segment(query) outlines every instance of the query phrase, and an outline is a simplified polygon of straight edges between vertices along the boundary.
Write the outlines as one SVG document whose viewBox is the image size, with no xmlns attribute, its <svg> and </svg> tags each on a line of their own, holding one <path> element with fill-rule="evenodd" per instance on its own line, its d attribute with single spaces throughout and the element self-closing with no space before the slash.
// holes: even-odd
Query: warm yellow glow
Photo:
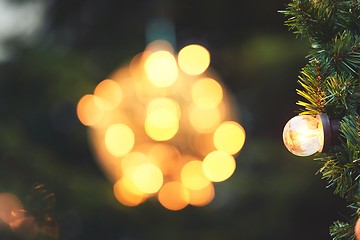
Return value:
<svg viewBox="0 0 360 240">
<path fill-rule="evenodd" d="M 164 176 L 168 176 L 172 175 L 178 171 L 178 166 L 181 161 L 181 155 L 178 149 L 171 145 L 163 144 L 156 144 L 150 149 L 148 153 L 147 153 L 152 162 L 158 166 L 159 166 L 162 171 Z"/>
<path fill-rule="evenodd" d="M 215 196 L 215 192 L 213 184 L 210 182 L 206 187 L 198 190 L 191 190 L 189 191 L 190 195 L 190 199 L 189 204 L 195 206 L 204 206 L 208 204 L 213 200 Z"/>
<path fill-rule="evenodd" d="M 167 209 L 178 210 L 185 208 L 188 204 L 195 206 L 203 206 L 211 202 L 215 195 L 214 182 L 223 181 L 232 175 L 235 169 L 235 160 L 233 156 L 240 151 L 244 143 L 245 133 L 239 124 L 232 122 L 236 112 L 232 110 L 232 100 L 215 72 L 207 70 L 210 63 L 210 54 L 207 49 L 199 45 L 193 44 L 185 47 L 177 55 L 171 43 L 164 40 L 152 42 L 132 59 L 128 66 L 116 70 L 108 78 L 99 83 L 91 94 L 85 95 L 79 102 L 77 111 L 80 121 L 87 126 L 91 126 L 89 136 L 100 166 L 114 186 L 114 193 L 119 202 L 127 206 L 136 206 L 151 198 L 157 197 L 161 204 Z"/>
<path fill-rule="evenodd" d="M 234 157 L 224 152 L 219 151 L 215 151 L 210 153 L 204 158 L 203 163 L 203 170 L 205 175 L 210 181 L 215 182 L 220 182 L 225 180 L 229 178 L 234 172 L 236 167 L 236 163 Z"/>
<path fill-rule="evenodd" d="M 194 44 L 185 47 L 180 50 L 178 55 L 178 59 L 179 67 L 186 73 L 190 75 L 198 75 L 203 73 L 208 67 L 210 63 L 210 54 L 208 50 L 204 47 L 200 45 Z"/>
<path fill-rule="evenodd" d="M 39 236 L 39 232 L 40 230 L 39 225 L 34 217 L 30 215 L 31 216 L 25 216 L 25 211 L 22 211 L 24 212 L 20 214 L 24 216 L 11 223 L 10 222 L 10 227 L 14 234 L 14 236 L 18 236 L 21 238 L 15 238 L 18 239 L 38 239 L 37 236 Z M 57 239 L 58 237 L 56 233 L 56 227 L 53 226 L 55 233 L 54 239 Z M 43 226 L 41 230 L 43 234 L 45 229 Z"/>
<path fill-rule="evenodd" d="M 208 153 L 216 150 L 213 143 L 213 133 L 212 132 L 205 134 L 199 133 L 195 134 L 193 140 L 193 144 L 197 152 L 202 156 L 206 156 Z"/>
<path fill-rule="evenodd" d="M 164 90 L 166 89 L 160 89 L 154 86 L 146 79 L 141 78 L 136 82 L 134 84 L 135 93 L 137 98 L 138 99 L 135 99 L 145 104 L 148 104 L 154 97 L 158 97 L 158 91 Z"/>
<path fill-rule="evenodd" d="M 324 133 L 322 124 L 321 120 L 309 115 L 300 115 L 294 117 L 288 121 L 284 128 L 283 133 L 283 140 L 286 147 L 289 151 L 295 155 L 300 156 L 308 156 L 322 150 L 324 145 Z"/>
<path fill-rule="evenodd" d="M 151 194 L 149 193 L 154 193 L 158 191 L 161 187 L 163 183 L 163 175 L 161 171 L 156 165 L 149 163 L 145 164 L 144 164 L 137 167 L 132 174 L 132 179 L 134 183 L 134 184 L 141 192 Z"/>
<path fill-rule="evenodd" d="M 150 163 L 150 160 L 144 153 L 140 152 L 131 152 L 127 154 L 121 159 L 121 169 L 123 173 L 123 175 L 129 178 L 131 178 L 134 172 L 138 167 L 147 163 Z"/>
<path fill-rule="evenodd" d="M 135 187 L 131 180 L 127 178 L 122 178 L 115 183 L 113 188 L 116 199 L 121 203 L 126 206 L 136 206 L 143 202 L 144 198 L 145 195 Z"/>
<path fill-rule="evenodd" d="M 135 139 L 134 134 L 131 128 L 124 124 L 117 123 L 119 124 L 114 124 L 109 127 L 106 131 L 105 138 L 105 145 L 107 149 L 113 156 L 117 157 L 121 157 L 130 152 L 134 145 Z"/>
<path fill-rule="evenodd" d="M 177 132 L 179 128 L 179 123 L 177 115 L 177 113 L 167 109 L 160 109 L 162 108 L 151 111 L 148 115 L 145 120 L 145 130 L 148 136 L 154 140 L 159 141 L 163 141 L 171 139 Z"/>
<path fill-rule="evenodd" d="M 223 91 L 221 85 L 215 80 L 211 78 L 202 78 L 195 82 L 191 90 L 192 98 L 192 99 L 197 106 L 201 108 L 214 108 L 218 106 L 219 105 L 223 98 Z"/>
<path fill-rule="evenodd" d="M 196 160 L 194 160 L 189 162 L 184 165 L 181 171 L 181 181 L 184 185 L 186 187 L 189 189 L 194 190 L 199 190 L 205 188 L 208 184 L 209 186 L 210 182 L 205 176 L 203 172 L 202 165 L 202 161 Z"/>
<path fill-rule="evenodd" d="M 22 217 L 22 215 L 16 214 L 14 214 L 23 210 L 23 206 L 21 202 L 18 198 L 18 197 L 11 193 L 0 193 L 0 220 L 8 224 L 10 224 L 15 221 Z"/>
<path fill-rule="evenodd" d="M 99 123 L 103 117 L 103 112 L 102 107 L 103 103 L 100 98 L 90 94 L 86 94 L 88 95 L 83 96 L 78 103 L 77 108 L 77 114 L 79 119 L 82 123 L 83 124 L 87 126 L 93 126 Z"/>
<path fill-rule="evenodd" d="M 161 204 L 167 209 L 175 211 L 180 210 L 184 208 L 188 205 L 189 199 L 189 193 L 187 189 L 179 182 L 167 182 L 160 190 L 158 194 L 158 199 Z"/>
<path fill-rule="evenodd" d="M 355 240 L 360 240 L 360 217 L 359 217 L 356 222 L 355 225 L 354 230 L 355 236 Z"/>
<path fill-rule="evenodd" d="M 226 152 L 229 154 L 235 154 L 239 152 L 243 146 L 245 141 L 245 131 L 243 127 L 238 123 L 233 121 L 229 121 L 222 123 L 216 130 L 214 134 L 214 138 L 213 138 L 216 149 L 222 151 Z"/>
<path fill-rule="evenodd" d="M 170 42 L 169 42 L 165 40 L 159 39 L 160 40 L 155 40 L 149 43 L 146 47 L 145 53 L 146 52 L 152 52 L 163 51 L 167 51 L 171 53 L 173 53 L 174 50 L 173 47 Z"/>
<path fill-rule="evenodd" d="M 169 98 L 156 98 L 150 102 L 147 108 L 147 114 L 150 114 L 155 111 L 160 109 L 164 109 L 170 112 L 177 117 L 178 121 L 180 118 L 181 112 L 179 104 L 173 99 Z"/>
<path fill-rule="evenodd" d="M 189 120 L 192 126 L 197 132 L 202 133 L 208 133 L 213 131 L 217 127 L 221 120 L 221 116 L 219 110 L 216 108 L 210 108 L 208 109 L 200 108 L 194 105 L 193 105 L 189 107 L 188 112 L 189 116 Z"/>
<path fill-rule="evenodd" d="M 150 54 L 145 61 L 144 65 L 145 71 L 151 83 L 158 87 L 168 87 L 172 85 L 176 80 L 178 76 L 178 70 L 176 60 L 170 52 L 166 51 L 157 51 Z"/>
<path fill-rule="evenodd" d="M 121 88 L 119 84 L 113 80 L 107 79 L 105 80 L 104 80 L 98 84 L 94 91 L 94 95 L 98 97 L 102 100 L 102 104 L 100 104 L 99 108 L 101 108 L 106 111 L 113 109 L 119 105 L 123 97 L 123 93 Z"/>
</svg>

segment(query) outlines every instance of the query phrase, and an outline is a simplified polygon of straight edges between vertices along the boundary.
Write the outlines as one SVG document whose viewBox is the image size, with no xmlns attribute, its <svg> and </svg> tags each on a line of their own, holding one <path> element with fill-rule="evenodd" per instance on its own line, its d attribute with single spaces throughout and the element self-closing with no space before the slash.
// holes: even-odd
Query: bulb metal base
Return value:
<svg viewBox="0 0 360 240">
<path fill-rule="evenodd" d="M 320 120 L 322 124 L 324 137 L 324 143 L 322 149 L 319 150 L 319 152 L 324 152 L 328 151 L 330 147 L 338 143 L 339 141 L 339 133 L 340 121 L 336 119 L 331 119 L 331 121 L 326 113 L 321 113 L 316 116 L 316 118 Z"/>
</svg>

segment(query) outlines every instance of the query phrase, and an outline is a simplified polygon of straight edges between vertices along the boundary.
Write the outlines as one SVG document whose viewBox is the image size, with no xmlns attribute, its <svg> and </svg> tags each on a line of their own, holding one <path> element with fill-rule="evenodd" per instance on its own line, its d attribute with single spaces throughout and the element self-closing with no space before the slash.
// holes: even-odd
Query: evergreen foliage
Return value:
<svg viewBox="0 0 360 240">
<path fill-rule="evenodd" d="M 360 214 L 360 121 L 359 113 L 360 97 L 359 71 L 360 59 L 360 0 L 293 0 L 282 12 L 286 17 L 285 25 L 298 36 L 304 39 L 308 39 L 311 45 L 311 49 L 307 57 L 308 63 L 301 71 L 298 81 L 301 87 L 297 92 L 303 99 L 296 102 L 300 107 L 301 114 L 315 115 L 324 112 L 328 114 L 331 119 L 340 119 L 340 143 L 333 146 L 325 153 L 317 154 L 315 160 L 320 161 L 323 166 L 318 171 L 327 182 L 334 192 L 346 200 L 349 208 L 353 213 L 347 222 L 336 221 L 330 228 L 330 236 L 335 240 L 355 239 L 354 232 L 354 226 Z"/>
</svg>

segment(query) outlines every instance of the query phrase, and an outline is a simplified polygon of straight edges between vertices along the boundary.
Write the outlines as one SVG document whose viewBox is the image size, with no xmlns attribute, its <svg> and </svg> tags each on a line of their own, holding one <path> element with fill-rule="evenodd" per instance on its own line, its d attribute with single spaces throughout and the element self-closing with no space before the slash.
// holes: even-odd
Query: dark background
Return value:
<svg viewBox="0 0 360 240">
<path fill-rule="evenodd" d="M 345 220 L 346 203 L 332 194 L 332 189 L 327 189 L 325 181 L 316 173 L 321 165 L 310 158 L 302 158 L 291 155 L 282 144 L 282 127 L 298 111 L 296 90 L 299 86 L 296 82 L 299 72 L 306 63 L 305 57 L 309 49 L 307 41 L 295 37 L 284 25 L 285 17 L 277 11 L 283 10 L 288 2 L 281 0 L 223 1 L 203 0 L 194 1 L 186 0 L 132 0 L 54 0 L 43 2 L 47 5 L 43 29 L 30 45 L 18 38 L 11 38 L 5 44 L 12 54 L 10 58 L 0 64 L 0 192 L 11 192 L 24 199 L 34 183 L 44 183 L 48 190 L 56 194 L 56 217 L 60 232 L 60 240 L 79 239 L 132 240 L 145 239 L 235 239 L 254 240 L 273 239 L 310 240 L 329 239 L 328 228 L 336 219 Z M 113 196 L 112 187 L 98 167 L 88 142 L 86 127 L 79 122 L 76 115 L 76 104 L 84 94 L 91 93 L 96 85 L 118 67 L 128 63 L 133 56 L 144 49 L 148 41 L 146 31 L 150 23 L 157 18 L 166 18 L 174 24 L 176 50 L 190 43 L 198 43 L 207 47 L 212 55 L 211 66 L 220 76 L 237 102 L 240 122 L 246 130 L 247 136 L 245 146 L 237 157 L 237 169 L 230 179 L 217 185 L 215 201 L 204 207 L 189 207 L 177 212 L 167 211 L 155 200 L 133 208 L 127 208 L 116 202 Z M 20 5 L 31 0 L 10 1 Z"/>
</svg>

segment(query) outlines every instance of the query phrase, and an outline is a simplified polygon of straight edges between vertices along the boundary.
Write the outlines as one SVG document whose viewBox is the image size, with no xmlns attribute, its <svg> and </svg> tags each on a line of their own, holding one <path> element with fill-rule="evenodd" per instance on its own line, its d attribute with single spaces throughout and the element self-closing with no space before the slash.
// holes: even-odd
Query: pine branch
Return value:
<svg viewBox="0 0 360 240">
<path fill-rule="evenodd" d="M 316 115 L 320 112 L 323 112 L 324 108 L 324 98 L 326 95 L 324 91 L 324 83 L 326 76 L 326 74 L 323 68 L 318 61 L 315 60 L 308 64 L 303 68 L 300 76 L 298 82 L 303 90 L 297 89 L 297 94 L 304 98 L 307 101 L 299 101 L 296 103 L 304 108 L 302 114 Z"/>
<path fill-rule="evenodd" d="M 314 48 L 308 56 L 310 60 L 316 59 L 321 62 L 327 65 L 328 70 L 329 69 L 333 68 L 335 72 L 340 73 L 344 71 L 349 72 L 355 76 L 357 76 L 359 71 L 360 57 L 360 35 L 355 35 L 349 30 L 344 30 L 344 31 L 336 35 L 334 39 L 328 43 L 320 45 L 314 45 Z"/>
<path fill-rule="evenodd" d="M 350 116 L 347 116 L 343 118 L 340 129 L 341 134 L 342 138 L 346 140 L 346 141 L 347 142 L 343 143 L 343 147 L 346 151 L 346 155 L 348 156 L 350 162 L 356 164 L 358 168 L 360 165 L 360 119 L 358 115 L 355 116 L 353 115 Z M 355 177 L 357 181 L 360 177 L 360 169 L 358 169 L 359 173 L 358 172 L 358 176 Z"/>
<path fill-rule="evenodd" d="M 335 117 L 341 117 L 347 114 L 352 109 L 356 106 L 358 102 L 356 94 L 359 88 L 359 81 L 351 75 L 345 74 L 340 75 L 336 75 L 330 76 L 326 79 L 325 83 L 325 91 L 326 97 L 324 97 L 325 102 L 324 104 L 327 109 L 331 109 Z"/>
<path fill-rule="evenodd" d="M 359 13 L 360 4 L 358 0 L 350 0 L 346 1 L 338 0 L 293 0 L 287 7 L 285 11 L 279 11 L 287 17 L 285 25 L 298 36 L 306 38 L 309 38 L 312 43 L 325 43 L 332 40 L 337 33 L 348 29 L 352 29 L 358 34 L 360 30 L 360 24 Z"/>
<path fill-rule="evenodd" d="M 347 162 L 346 158 L 342 158 L 338 155 L 327 155 L 326 157 L 314 159 L 324 163 L 323 167 L 317 172 L 322 174 L 322 179 L 326 179 L 328 182 L 328 187 L 334 188 L 334 193 L 348 200 L 352 200 L 356 194 L 358 190 L 358 183 L 357 179 L 358 175 L 357 164 L 349 163 Z"/>
<path fill-rule="evenodd" d="M 334 222 L 333 226 L 330 227 L 330 234 L 333 238 L 331 239 L 336 240 L 353 240 L 355 239 L 353 230 L 354 226 L 347 223 L 339 222 L 341 221 L 337 221 L 335 222 Z"/>
<path fill-rule="evenodd" d="M 330 234 L 333 240 L 345 240 L 354 239 L 354 225 L 360 214 L 360 119 L 359 115 L 360 103 L 360 67 L 360 0 L 293 0 L 282 13 L 287 17 L 285 25 L 298 36 L 309 39 L 312 49 L 306 57 L 310 61 L 302 70 L 298 80 L 301 89 L 297 89 L 297 94 L 304 100 L 300 100 L 296 103 L 302 108 L 300 113 L 314 115 L 324 112 L 328 114 L 330 119 L 340 119 L 340 144 L 331 147 L 327 153 L 318 154 L 316 160 L 324 164 L 317 173 L 321 174 L 323 179 L 328 182 L 328 187 L 332 187 L 335 193 L 347 200 L 349 208 L 353 211 L 352 220 L 348 223 L 337 221 L 330 228 Z"/>
</svg>

